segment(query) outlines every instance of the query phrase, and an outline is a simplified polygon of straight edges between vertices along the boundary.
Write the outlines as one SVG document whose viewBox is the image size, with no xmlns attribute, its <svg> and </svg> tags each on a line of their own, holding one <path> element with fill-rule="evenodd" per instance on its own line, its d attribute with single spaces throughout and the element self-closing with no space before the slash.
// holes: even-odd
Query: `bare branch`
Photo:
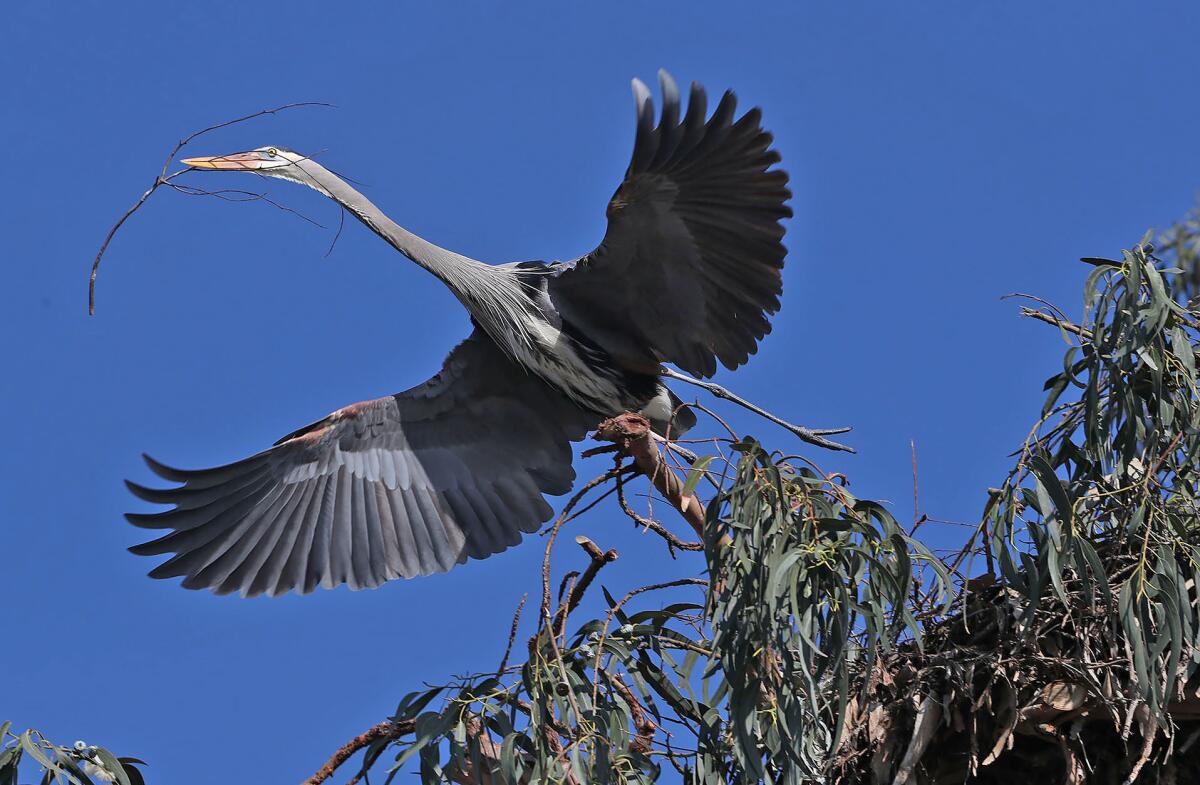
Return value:
<svg viewBox="0 0 1200 785">
<path fill-rule="evenodd" d="M 576 538 L 576 542 L 581 545 L 591 558 L 591 562 L 571 589 L 566 603 L 559 608 L 555 615 L 552 626 L 552 630 L 561 628 L 569 614 L 577 608 L 584 594 L 601 568 L 617 559 L 620 554 L 614 549 L 603 552 L 587 537 L 581 535 Z"/>
<path fill-rule="evenodd" d="M 247 121 L 266 115 L 272 115 L 288 109 L 313 106 L 332 107 L 332 104 L 320 102 L 294 102 L 254 113 L 212 125 L 190 134 L 178 142 L 167 156 L 159 173 L 152 184 L 140 197 L 117 221 L 108 232 L 94 260 L 89 277 L 88 308 L 89 315 L 95 315 L 95 287 L 99 269 L 103 256 L 116 233 L 133 214 L 142 207 L 151 195 L 162 185 L 169 185 L 174 178 L 193 169 L 189 167 L 167 175 L 167 170 L 181 149 L 200 136 L 216 130 Z M 261 195 L 254 195 L 264 199 Z"/>
<path fill-rule="evenodd" d="M 497 670 L 497 675 L 502 674 L 506 669 L 518 628 L 523 609 L 528 597 L 526 592 L 522 597 L 514 614 L 504 655 Z"/>
<path fill-rule="evenodd" d="M 1021 316 L 1033 319 L 1056 326 L 1063 330 L 1074 334 L 1085 340 L 1090 341 L 1094 338 L 1092 331 L 1077 325 L 1064 318 L 1046 313 L 1042 311 L 1021 305 Z"/>
<path fill-rule="evenodd" d="M 319 785 L 329 779 L 336 770 L 358 751 L 378 740 L 394 740 L 415 730 L 415 720 L 408 720 L 401 722 L 385 720 L 352 739 L 337 750 L 316 773 L 302 783 L 302 785 Z"/>
<path fill-rule="evenodd" d="M 559 531 L 564 524 L 571 519 L 571 513 L 574 508 L 590 490 L 606 482 L 619 474 L 622 469 L 614 468 L 594 478 L 582 487 L 567 503 L 552 527 L 544 552 L 542 571 L 542 581 L 543 595 L 539 617 L 547 621 L 550 617 L 551 594 L 550 587 L 551 553 Z M 534 637 L 530 641 L 531 652 L 537 637 L 536 632 Z"/>
<path fill-rule="evenodd" d="M 654 441 L 649 421 L 639 414 L 626 413 L 602 422 L 596 432 L 595 439 L 617 443 L 622 453 L 632 458 L 640 470 L 681 514 L 687 522 L 699 536 L 703 537 L 705 512 L 703 503 L 693 494 L 683 495 L 684 484 L 665 462 Z"/>
</svg>

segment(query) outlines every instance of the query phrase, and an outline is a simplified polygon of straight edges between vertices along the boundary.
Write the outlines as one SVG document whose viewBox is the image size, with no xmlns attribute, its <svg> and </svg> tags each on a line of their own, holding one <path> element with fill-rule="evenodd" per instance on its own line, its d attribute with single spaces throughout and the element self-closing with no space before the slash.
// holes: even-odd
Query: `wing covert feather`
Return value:
<svg viewBox="0 0 1200 785">
<path fill-rule="evenodd" d="M 539 379 L 514 365 L 478 330 L 451 352 L 439 373 L 425 383 L 397 395 L 354 404 L 287 435 L 268 450 L 244 460 L 207 470 L 179 470 L 146 457 L 151 470 L 179 487 L 158 490 L 129 482 L 130 491 L 143 500 L 176 507 L 157 513 L 132 513 L 126 516 L 139 527 L 172 530 L 130 550 L 141 555 L 174 554 L 150 573 L 157 578 L 182 576 L 184 587 L 250 595 L 311 592 L 316 586 L 374 587 L 388 580 L 445 571 L 469 558 L 483 558 L 508 548 L 549 518 L 551 509 L 541 494 L 563 494 L 574 480 L 569 442 L 582 438 L 597 420 Z"/>
</svg>

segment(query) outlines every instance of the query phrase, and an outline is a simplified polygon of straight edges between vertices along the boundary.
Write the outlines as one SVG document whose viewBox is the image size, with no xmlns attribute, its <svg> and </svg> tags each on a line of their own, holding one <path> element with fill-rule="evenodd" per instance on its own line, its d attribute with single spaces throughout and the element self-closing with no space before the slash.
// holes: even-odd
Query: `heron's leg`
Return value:
<svg viewBox="0 0 1200 785">
<path fill-rule="evenodd" d="M 832 450 L 855 452 L 851 447 L 823 438 L 828 435 L 844 433 L 850 431 L 850 427 L 819 429 L 811 429 L 790 423 L 778 417 L 733 393 L 716 383 L 700 380 L 663 366 L 660 370 L 660 376 L 699 386 L 715 396 L 735 403 L 787 429 L 803 441 Z"/>
</svg>

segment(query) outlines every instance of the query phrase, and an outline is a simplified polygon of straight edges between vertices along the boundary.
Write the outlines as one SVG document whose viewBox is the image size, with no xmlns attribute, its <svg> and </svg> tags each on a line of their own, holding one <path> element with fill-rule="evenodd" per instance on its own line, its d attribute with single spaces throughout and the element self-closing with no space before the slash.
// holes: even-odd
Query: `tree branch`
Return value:
<svg viewBox="0 0 1200 785">
<path fill-rule="evenodd" d="M 466 765 L 461 767 L 456 765 L 449 766 L 445 771 L 446 776 L 460 785 L 493 785 L 496 781 L 492 773 L 498 768 L 501 755 L 501 748 L 488 734 L 477 717 L 472 717 L 466 721 L 466 731 L 468 738 L 475 740 L 478 745 L 479 756 L 483 764 L 477 772 L 473 763 L 471 754 L 466 756 Z"/>
<path fill-rule="evenodd" d="M 567 602 L 558 609 L 552 622 L 552 632 L 561 628 L 566 618 L 580 603 L 584 594 L 601 568 L 617 559 L 619 555 L 615 548 L 602 552 L 596 544 L 584 535 L 576 536 L 576 542 L 591 556 L 591 561 L 571 590 L 567 598 Z"/>
<path fill-rule="evenodd" d="M 1048 314 L 1042 311 L 1025 306 L 1021 306 L 1021 316 L 1044 322 L 1058 327 L 1063 330 L 1074 334 L 1085 340 L 1089 341 L 1093 340 L 1093 332 L 1079 326 L 1063 318 Z"/>
<path fill-rule="evenodd" d="M 685 542 L 677 537 L 656 520 L 639 515 L 629 504 L 624 493 L 624 476 L 618 476 L 616 482 L 616 488 L 619 505 L 622 511 L 633 520 L 635 524 L 644 529 L 652 531 L 664 539 L 673 559 L 675 549 L 687 551 L 703 551 L 703 542 Z"/>
<path fill-rule="evenodd" d="M 653 738 L 658 726 L 647 715 L 645 707 L 638 701 L 630 688 L 618 674 L 610 674 L 606 669 L 599 669 L 599 674 L 608 681 L 613 688 L 629 706 L 631 718 L 636 731 L 636 735 L 629 745 L 630 752 L 649 753 L 652 747 Z"/>
<path fill-rule="evenodd" d="M 358 751 L 378 740 L 394 740 L 415 730 L 415 720 L 408 720 L 401 722 L 385 720 L 352 739 L 337 750 L 316 773 L 302 783 L 302 785 L 319 785 L 329 779 L 336 770 Z"/>
<path fill-rule="evenodd" d="M 625 413 L 600 423 L 594 438 L 600 441 L 615 442 L 621 453 L 633 459 L 638 468 L 676 509 L 699 536 L 703 537 L 704 530 L 705 506 L 694 494 L 683 495 L 684 484 L 664 460 L 655 443 L 649 421 L 641 415 L 633 413 Z"/>
</svg>

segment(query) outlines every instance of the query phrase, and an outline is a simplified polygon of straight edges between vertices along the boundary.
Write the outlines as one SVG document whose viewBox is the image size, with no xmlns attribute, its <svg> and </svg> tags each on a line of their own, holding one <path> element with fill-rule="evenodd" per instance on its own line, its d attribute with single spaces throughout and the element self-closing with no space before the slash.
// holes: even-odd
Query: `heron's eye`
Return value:
<svg viewBox="0 0 1200 785">
<path fill-rule="evenodd" d="M 268 148 L 267 153 L 269 157 L 273 158 L 277 157 L 278 153 L 275 148 Z"/>
</svg>

